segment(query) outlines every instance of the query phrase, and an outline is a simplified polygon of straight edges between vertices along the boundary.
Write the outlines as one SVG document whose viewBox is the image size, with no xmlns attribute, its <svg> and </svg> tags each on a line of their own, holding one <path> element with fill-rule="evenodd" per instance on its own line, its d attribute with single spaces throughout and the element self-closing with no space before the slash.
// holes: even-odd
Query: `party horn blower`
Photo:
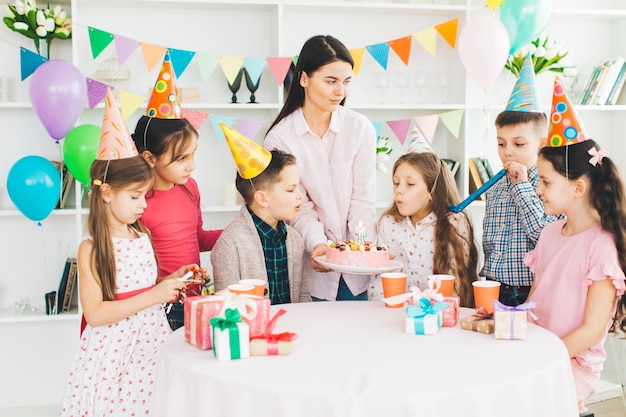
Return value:
<svg viewBox="0 0 626 417">
<path fill-rule="evenodd" d="M 461 212 L 464 208 L 490 188 L 500 179 L 506 174 L 506 168 L 503 168 L 485 183 L 480 187 L 472 193 L 464 200 L 458 205 L 451 204 L 449 207 L 450 211 L 457 213 Z"/>
</svg>

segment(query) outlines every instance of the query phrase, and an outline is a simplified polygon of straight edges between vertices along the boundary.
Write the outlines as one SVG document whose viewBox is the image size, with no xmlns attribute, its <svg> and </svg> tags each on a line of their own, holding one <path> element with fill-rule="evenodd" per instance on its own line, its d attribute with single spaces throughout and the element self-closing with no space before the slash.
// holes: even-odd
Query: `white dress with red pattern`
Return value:
<svg viewBox="0 0 626 417">
<path fill-rule="evenodd" d="M 164 342 L 171 332 L 162 306 L 157 304 L 140 311 L 133 315 L 112 324 L 96 327 L 87 326 L 82 334 L 77 352 L 65 391 L 61 409 L 61 416 L 73 417 L 124 416 L 142 416 L 149 415 L 152 409 L 152 398 L 155 374 L 159 355 Z M 125 293 L 142 290 L 155 284 L 157 273 L 157 266 L 152 246 L 147 235 L 141 233 L 139 238 L 133 239 L 113 238 L 113 244 L 116 254 L 117 280 L 116 294 L 122 299 Z"/>
</svg>

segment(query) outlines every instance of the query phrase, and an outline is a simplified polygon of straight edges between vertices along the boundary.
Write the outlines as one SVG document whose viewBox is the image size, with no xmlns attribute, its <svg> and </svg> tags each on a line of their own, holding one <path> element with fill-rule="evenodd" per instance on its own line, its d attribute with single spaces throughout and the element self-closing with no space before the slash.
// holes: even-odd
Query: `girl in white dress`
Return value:
<svg viewBox="0 0 626 417">
<path fill-rule="evenodd" d="M 162 305 L 177 298 L 184 283 L 177 279 L 165 279 L 156 284 L 157 264 L 149 234 L 139 220 L 146 206 L 145 194 L 152 186 L 153 176 L 152 169 L 142 157 L 138 155 L 121 159 L 94 161 L 91 168 L 92 185 L 88 223 L 89 237 L 81 243 L 78 252 L 80 299 L 87 325 L 82 334 L 66 388 L 61 409 L 61 416 L 145 416 L 151 412 L 155 372 L 162 344 L 171 332 Z M 183 266 L 168 278 L 182 277 L 188 270 L 199 269 L 197 264 Z"/>
<path fill-rule="evenodd" d="M 429 274 L 450 274 L 455 276 L 455 294 L 459 296 L 462 306 L 473 307 L 472 282 L 477 279 L 477 251 L 474 241 L 471 222 L 466 214 L 462 212 L 457 214 L 449 211 L 450 204 L 459 204 L 460 200 L 454 179 L 447 165 L 433 153 L 429 152 L 416 153 L 412 152 L 401 156 L 394 165 L 392 173 L 394 196 L 394 203 L 382 214 L 378 227 L 378 243 L 387 244 L 390 254 L 402 263 L 402 272 L 407 274 L 407 289 L 414 285 L 423 290 L 428 288 L 427 281 Z M 380 276 L 375 276 L 370 285 L 370 299 L 383 299 L 383 294 Z"/>
</svg>

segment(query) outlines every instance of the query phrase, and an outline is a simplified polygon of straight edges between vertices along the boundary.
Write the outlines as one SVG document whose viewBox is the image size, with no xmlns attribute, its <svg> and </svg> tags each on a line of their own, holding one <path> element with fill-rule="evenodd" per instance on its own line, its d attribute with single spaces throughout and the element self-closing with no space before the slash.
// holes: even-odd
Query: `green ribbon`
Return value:
<svg viewBox="0 0 626 417">
<path fill-rule="evenodd" d="M 221 331 L 228 330 L 230 345 L 230 359 L 241 359 L 241 354 L 238 323 L 242 322 L 240 312 L 236 309 L 226 309 L 225 314 L 225 318 L 215 317 L 210 319 L 210 324 L 212 327 L 212 333 L 213 341 L 215 341 L 215 329 L 217 328 Z M 215 342 L 214 344 L 214 355 L 217 356 Z"/>
</svg>

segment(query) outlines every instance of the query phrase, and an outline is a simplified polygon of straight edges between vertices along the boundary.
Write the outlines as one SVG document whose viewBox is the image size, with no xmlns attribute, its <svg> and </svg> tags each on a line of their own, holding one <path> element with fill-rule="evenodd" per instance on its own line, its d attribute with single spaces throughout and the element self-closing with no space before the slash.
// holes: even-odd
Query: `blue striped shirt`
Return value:
<svg viewBox="0 0 626 417">
<path fill-rule="evenodd" d="M 535 247 L 542 229 L 547 224 L 555 220 L 555 216 L 544 214 L 543 204 L 535 192 L 538 181 L 537 167 L 533 166 L 528 172 L 529 181 L 513 183 L 509 177 L 505 176 L 497 182 L 486 194 L 486 207 L 483 225 L 483 237 L 484 265 L 480 275 L 513 286 L 532 286 L 534 275 L 523 262 L 524 255 Z"/>
</svg>

